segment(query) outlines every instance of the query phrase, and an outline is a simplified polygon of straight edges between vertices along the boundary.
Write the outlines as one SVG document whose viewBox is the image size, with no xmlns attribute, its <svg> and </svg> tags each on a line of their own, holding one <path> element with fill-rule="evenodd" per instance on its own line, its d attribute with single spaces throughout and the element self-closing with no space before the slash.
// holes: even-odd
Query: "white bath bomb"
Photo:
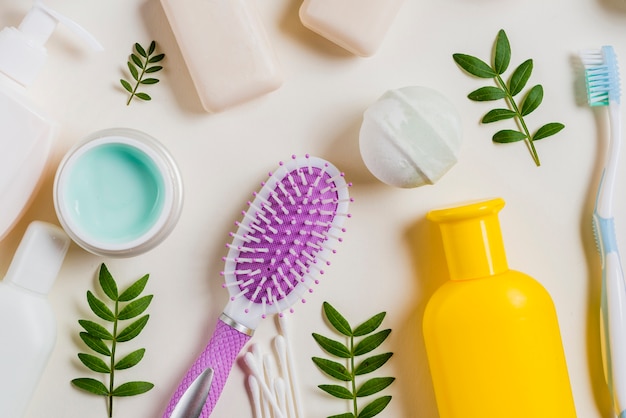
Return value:
<svg viewBox="0 0 626 418">
<path fill-rule="evenodd" d="M 411 86 L 388 91 L 383 95 L 365 111 L 359 137 L 360 150 L 363 161 L 374 176 L 388 185 L 404 188 L 412 188 L 437 182 L 457 161 L 460 149 L 462 135 L 461 120 L 457 110 L 446 97 L 433 89 L 416 86 Z"/>
</svg>

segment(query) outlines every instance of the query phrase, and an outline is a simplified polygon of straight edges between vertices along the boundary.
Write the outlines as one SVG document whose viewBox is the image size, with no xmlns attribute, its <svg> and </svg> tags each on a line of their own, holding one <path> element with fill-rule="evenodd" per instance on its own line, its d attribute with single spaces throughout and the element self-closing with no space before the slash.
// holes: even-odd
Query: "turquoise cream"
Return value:
<svg viewBox="0 0 626 418">
<path fill-rule="evenodd" d="M 54 189 L 55 206 L 61 225 L 77 244 L 90 252 L 101 255 L 126 257 L 136 255 L 151 249 L 163 240 L 172 230 L 179 217 L 182 203 L 182 184 L 179 172 L 173 160 L 165 148 L 154 139 L 138 131 L 127 129 L 112 129 L 98 132 L 72 149 L 62 161 L 57 172 Z"/>
<path fill-rule="evenodd" d="M 141 151 L 125 144 L 113 144 L 100 145 L 89 150 L 78 159 L 68 174 L 66 199 L 77 226 L 88 234 L 105 242 L 118 243 L 136 239 L 147 232 L 157 221 L 163 209 L 164 191 L 163 178 L 154 162 Z"/>
</svg>

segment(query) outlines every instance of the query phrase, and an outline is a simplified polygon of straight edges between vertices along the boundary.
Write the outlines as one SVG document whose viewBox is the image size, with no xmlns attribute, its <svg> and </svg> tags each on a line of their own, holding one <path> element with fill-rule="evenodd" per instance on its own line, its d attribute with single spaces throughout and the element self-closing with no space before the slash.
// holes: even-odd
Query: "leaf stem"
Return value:
<svg viewBox="0 0 626 418">
<path fill-rule="evenodd" d="M 352 380 L 351 384 L 352 386 L 353 399 L 353 403 L 354 417 L 358 417 L 358 412 L 356 384 L 355 366 L 354 343 L 354 338 L 353 334 L 350 338 L 350 350 L 351 354 L 350 361 L 350 372 Z"/>
<path fill-rule="evenodd" d="M 119 312 L 119 300 L 115 300 L 115 308 L 114 312 L 115 318 L 113 326 L 113 337 L 111 349 L 110 366 L 110 371 L 109 392 L 108 397 L 109 407 L 108 405 L 109 413 L 109 418 L 113 418 L 113 393 L 114 389 L 115 367 L 115 357 L 117 341 L 118 316 Z"/>
<path fill-rule="evenodd" d="M 133 98 L 136 94 L 138 89 L 145 74 L 147 66 L 148 66 L 148 57 L 146 57 L 144 62 L 141 68 L 141 72 L 137 79 L 134 87 L 127 101 L 126 105 L 129 106 Z"/>
<path fill-rule="evenodd" d="M 499 74 L 495 77 L 497 85 L 506 93 L 506 100 L 511 108 L 516 114 L 516 119 L 520 125 L 526 136 L 525 141 L 531 153 L 533 159 L 536 165 L 539 166 L 541 165 L 538 154 L 535 147 L 530 133 L 528 128 L 518 107 L 506 84 Z"/>
</svg>

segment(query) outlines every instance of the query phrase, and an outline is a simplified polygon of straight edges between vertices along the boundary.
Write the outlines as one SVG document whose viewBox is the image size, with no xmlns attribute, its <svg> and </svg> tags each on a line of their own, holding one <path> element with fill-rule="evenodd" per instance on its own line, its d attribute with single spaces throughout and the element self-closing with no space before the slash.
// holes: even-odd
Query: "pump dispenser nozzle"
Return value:
<svg viewBox="0 0 626 418">
<path fill-rule="evenodd" d="M 35 0 L 33 6 L 18 27 L 6 27 L 0 31 L 0 71 L 25 87 L 32 83 L 45 62 L 47 55 L 45 44 L 53 32 L 58 23 L 62 23 L 76 35 L 84 39 L 91 48 L 97 51 L 104 49 L 100 43 L 88 32 L 78 24 L 43 4 L 42 0 Z"/>
</svg>

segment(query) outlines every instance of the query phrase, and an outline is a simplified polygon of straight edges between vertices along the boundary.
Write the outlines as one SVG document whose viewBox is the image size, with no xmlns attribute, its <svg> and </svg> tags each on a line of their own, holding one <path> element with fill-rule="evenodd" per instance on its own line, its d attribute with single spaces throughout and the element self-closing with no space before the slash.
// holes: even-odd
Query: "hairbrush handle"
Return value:
<svg viewBox="0 0 626 418">
<path fill-rule="evenodd" d="M 206 401 L 198 415 L 179 415 L 186 418 L 209 417 L 222 391 L 234 363 L 240 351 L 252 336 L 252 330 L 240 326 L 232 319 L 223 314 L 217 322 L 216 328 L 207 346 L 187 372 L 171 399 L 162 418 L 172 418 L 178 416 L 179 411 L 188 406 L 180 403 L 181 399 L 186 394 L 201 375 L 209 368 L 213 370 L 213 377 Z"/>
</svg>

